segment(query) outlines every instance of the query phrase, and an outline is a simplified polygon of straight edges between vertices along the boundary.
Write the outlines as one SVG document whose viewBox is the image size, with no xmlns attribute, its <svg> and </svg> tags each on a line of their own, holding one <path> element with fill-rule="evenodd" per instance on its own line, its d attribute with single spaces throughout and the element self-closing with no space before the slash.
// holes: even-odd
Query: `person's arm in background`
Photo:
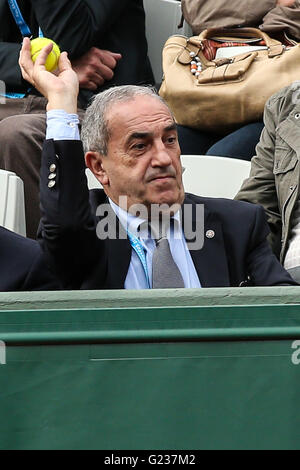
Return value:
<svg viewBox="0 0 300 470">
<path fill-rule="evenodd" d="M 49 34 L 62 48 L 68 52 L 69 60 L 71 61 L 80 57 L 84 54 L 99 41 L 99 37 L 105 39 L 105 36 L 117 19 L 121 17 L 123 13 L 130 3 L 130 0 L 71 0 L 31 0 L 37 21 L 45 35 Z"/>
<path fill-rule="evenodd" d="M 284 29 L 288 31 L 293 35 L 299 37 L 295 34 L 300 28 L 299 0 L 231 0 L 230 2 L 223 0 L 198 0 L 197 4 L 188 0 L 181 0 L 184 17 L 189 18 L 194 34 L 198 34 L 205 29 L 216 27 L 244 27 L 248 26 L 257 27 L 261 24 L 261 29 L 267 32 L 276 29 L 280 31 Z"/>
<path fill-rule="evenodd" d="M 261 23 L 263 17 L 272 9 L 276 7 L 277 0 L 232 0 L 229 2 L 225 0 L 199 0 L 196 2 L 191 2 L 188 0 L 181 0 L 182 8 L 185 18 L 189 17 L 191 19 L 190 23 L 194 34 L 198 34 L 205 29 L 216 27 L 228 27 L 226 28 L 241 26 L 256 26 Z"/>
<path fill-rule="evenodd" d="M 74 67 L 78 75 L 81 87 L 93 90 L 112 78 L 114 69 L 121 56 L 117 51 L 106 51 L 94 47 L 95 42 L 99 43 L 99 38 L 104 37 L 111 25 L 117 18 L 122 16 L 124 9 L 128 7 L 129 0 L 86 0 L 31 0 L 32 10 L 38 24 L 42 29 L 44 36 L 52 39 L 59 44 L 61 50 L 68 52 L 71 61 L 74 61 Z M 17 42 L 0 42 L 0 79 L 11 89 L 17 91 L 26 89 L 27 85 L 20 72 L 18 61 L 21 45 Z M 8 6 L 0 1 L 0 27 L 7 14 L 11 15 Z"/>
<path fill-rule="evenodd" d="M 274 167 L 274 159 L 276 135 L 275 135 L 277 123 L 275 121 L 274 111 L 269 101 L 265 107 L 264 119 L 265 125 L 259 143 L 256 148 L 256 154 L 251 161 L 251 170 L 249 178 L 245 180 L 235 199 L 262 205 L 267 215 L 267 219 L 271 232 L 269 240 L 274 252 L 279 256 L 281 243 L 282 221 L 280 211 L 278 205 L 278 200 L 273 169 Z"/>
<path fill-rule="evenodd" d="M 2 87 L 5 83 L 6 88 L 10 90 L 14 90 L 16 92 L 23 92 L 29 86 L 26 82 L 22 77 L 18 63 L 18 59 L 20 51 L 20 44 L 16 43 L 0 42 L 0 79 L 2 82 Z M 1 89 L 0 92 L 4 92 L 4 89 Z"/>
<path fill-rule="evenodd" d="M 288 273 L 279 262 L 267 241 L 266 236 L 268 231 L 265 213 L 262 207 L 256 206 L 252 206 L 255 208 L 256 216 L 254 220 L 249 234 L 250 238 L 246 263 L 248 272 L 253 285 L 257 286 L 298 285 L 290 276 Z"/>
<path fill-rule="evenodd" d="M 79 81 L 80 88 L 89 89 L 87 90 L 95 91 L 102 85 L 113 78 L 114 74 L 113 70 L 114 70 L 118 61 L 122 58 L 121 54 L 112 52 L 93 47 L 79 58 L 72 61 L 73 70 L 77 73 Z"/>
<path fill-rule="evenodd" d="M 15 291 L 52 290 L 59 290 L 61 285 L 49 268 L 47 258 L 36 241 L 22 236 L 5 228 L 0 226 L 0 292 Z"/>
<path fill-rule="evenodd" d="M 37 21 L 45 36 L 49 37 L 54 40 L 60 45 L 61 49 L 67 51 L 73 67 L 78 76 L 80 87 L 94 91 L 105 82 L 113 78 L 113 71 L 121 57 L 118 51 L 110 51 L 104 50 L 94 47 L 103 38 L 105 41 L 105 36 L 116 20 L 122 16 L 124 10 L 128 8 L 129 0 L 96 0 L 74 0 L 71 2 L 67 0 L 32 0 L 32 3 Z"/>
<path fill-rule="evenodd" d="M 278 0 L 276 7 L 268 12 L 263 18 L 262 23 L 261 22 L 259 28 L 267 33 L 275 33 L 286 32 L 288 36 L 292 36 L 293 38 L 300 39 L 300 0 Z"/>
</svg>

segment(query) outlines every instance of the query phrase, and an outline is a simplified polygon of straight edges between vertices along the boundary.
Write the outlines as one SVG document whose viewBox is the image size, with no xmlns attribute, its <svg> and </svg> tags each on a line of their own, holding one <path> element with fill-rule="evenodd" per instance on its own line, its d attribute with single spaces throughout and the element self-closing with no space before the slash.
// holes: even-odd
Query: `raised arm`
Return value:
<svg viewBox="0 0 300 470">
<path fill-rule="evenodd" d="M 89 194 L 85 172 L 85 166 L 82 145 L 79 140 L 55 140 L 55 136 L 50 140 L 45 141 L 42 158 L 40 192 L 42 216 L 41 230 L 42 240 L 42 246 L 50 257 L 56 271 L 65 288 L 79 288 L 87 270 L 92 269 L 94 261 L 93 248 L 98 242 L 96 235 L 96 218 L 92 215 L 89 200 Z M 78 79 L 65 52 L 61 54 L 58 74 L 54 75 L 46 70 L 44 65 L 47 55 L 51 51 L 52 45 L 45 47 L 34 64 L 31 59 L 29 39 L 25 38 L 20 57 L 20 61 L 23 77 L 38 89 L 48 100 L 47 110 L 50 114 L 60 110 L 61 116 L 61 126 L 66 126 L 66 121 L 76 113 L 77 107 Z"/>
<path fill-rule="evenodd" d="M 29 38 L 24 38 L 23 45 L 20 55 L 19 63 L 23 78 L 33 85 L 48 100 L 47 111 L 54 109 L 62 109 L 69 113 L 77 113 L 77 98 L 79 90 L 78 78 L 71 65 L 66 52 L 62 53 L 59 60 L 59 69 L 57 74 L 49 73 L 45 67 L 45 62 L 53 47 L 51 43 L 43 48 L 35 63 L 32 62 L 30 49 L 31 47 Z"/>
</svg>

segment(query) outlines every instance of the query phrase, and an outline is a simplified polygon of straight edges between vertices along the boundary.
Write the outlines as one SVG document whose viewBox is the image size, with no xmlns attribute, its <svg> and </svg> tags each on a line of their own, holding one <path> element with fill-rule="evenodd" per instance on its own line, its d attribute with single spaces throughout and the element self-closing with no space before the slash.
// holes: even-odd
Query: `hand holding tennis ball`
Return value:
<svg viewBox="0 0 300 470">
<path fill-rule="evenodd" d="M 45 63 L 45 67 L 47 71 L 51 72 L 57 69 L 60 55 L 60 50 L 58 46 L 55 42 L 50 39 L 40 37 L 32 40 L 31 41 L 31 57 L 33 62 L 35 62 L 38 56 L 42 49 L 50 43 L 52 43 L 53 47 L 47 58 Z"/>
<path fill-rule="evenodd" d="M 40 92 L 48 101 L 47 110 L 54 109 L 63 109 L 69 113 L 77 113 L 77 99 L 79 88 L 79 81 L 76 73 L 72 68 L 71 62 L 69 61 L 67 52 L 62 52 L 59 58 L 57 70 L 53 73 L 49 72 L 45 67 L 46 61 L 54 46 L 50 40 L 46 46 L 42 48 L 34 63 L 32 57 L 31 42 L 29 38 L 25 37 L 21 48 L 19 62 L 23 78 Z"/>
</svg>

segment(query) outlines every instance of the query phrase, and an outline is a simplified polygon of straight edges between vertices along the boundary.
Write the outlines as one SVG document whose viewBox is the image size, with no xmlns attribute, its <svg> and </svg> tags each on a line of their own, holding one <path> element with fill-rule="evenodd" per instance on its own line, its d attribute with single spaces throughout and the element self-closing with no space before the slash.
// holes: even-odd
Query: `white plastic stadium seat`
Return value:
<svg viewBox="0 0 300 470">
<path fill-rule="evenodd" d="M 3 170 L 0 170 L 0 225 L 21 235 L 26 236 L 25 210 L 24 197 L 24 189 L 22 180 L 15 173 Z"/>
<path fill-rule="evenodd" d="M 231 158 L 213 156 L 193 155 L 184 155 L 181 157 L 182 165 L 185 169 L 183 176 L 183 180 L 185 191 L 198 195 L 209 197 L 219 197 L 233 199 L 237 193 L 241 186 L 243 181 L 249 176 L 251 163 L 247 161 Z"/>
<path fill-rule="evenodd" d="M 221 157 L 196 155 L 181 155 L 182 166 L 185 168 L 183 175 L 183 180 L 185 191 L 194 194 L 209 197 L 220 197 L 233 199 L 240 188 L 244 180 L 249 176 L 251 163 L 247 161 L 237 159 Z M 102 186 L 88 168 L 86 171 L 89 189 L 101 188 Z"/>
<path fill-rule="evenodd" d="M 146 16 L 146 34 L 148 45 L 148 53 L 152 67 L 156 83 L 160 84 L 162 80 L 162 50 L 165 43 L 170 36 L 176 34 L 191 36 L 192 32 L 188 24 L 184 22 L 183 27 L 179 29 L 178 26 L 181 21 L 181 3 L 176 0 L 144 0 L 144 5 Z"/>
<path fill-rule="evenodd" d="M 102 188 L 102 186 L 101 184 L 89 169 L 87 167 L 86 172 L 86 173 L 88 188 L 91 189 Z"/>
</svg>

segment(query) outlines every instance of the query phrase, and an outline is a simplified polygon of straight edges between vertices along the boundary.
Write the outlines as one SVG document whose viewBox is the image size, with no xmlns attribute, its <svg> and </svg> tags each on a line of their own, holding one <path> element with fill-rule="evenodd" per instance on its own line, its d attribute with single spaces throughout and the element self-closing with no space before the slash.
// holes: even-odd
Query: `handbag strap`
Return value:
<svg viewBox="0 0 300 470">
<path fill-rule="evenodd" d="M 233 42 L 235 38 L 258 38 L 265 41 L 265 43 L 268 48 L 268 54 L 269 58 L 272 58 L 282 54 L 285 49 L 285 47 L 281 42 L 270 37 L 269 35 L 257 28 L 235 28 L 231 29 L 219 28 L 211 28 L 203 31 L 199 36 L 195 36 L 189 39 L 189 42 L 196 45 L 200 43 L 205 39 L 210 39 L 217 36 L 224 38 L 230 38 Z"/>
</svg>

